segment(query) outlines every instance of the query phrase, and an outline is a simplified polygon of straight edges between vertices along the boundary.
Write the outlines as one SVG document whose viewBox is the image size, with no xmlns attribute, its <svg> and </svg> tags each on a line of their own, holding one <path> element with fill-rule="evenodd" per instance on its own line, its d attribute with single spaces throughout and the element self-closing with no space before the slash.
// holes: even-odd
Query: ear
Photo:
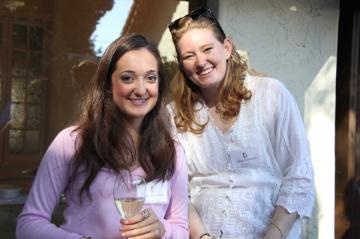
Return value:
<svg viewBox="0 0 360 239">
<path fill-rule="evenodd" d="M 225 51 L 226 59 L 229 59 L 231 55 L 233 47 L 233 43 L 232 43 L 231 39 L 227 38 L 225 38 L 224 43 L 223 43 Z"/>
</svg>

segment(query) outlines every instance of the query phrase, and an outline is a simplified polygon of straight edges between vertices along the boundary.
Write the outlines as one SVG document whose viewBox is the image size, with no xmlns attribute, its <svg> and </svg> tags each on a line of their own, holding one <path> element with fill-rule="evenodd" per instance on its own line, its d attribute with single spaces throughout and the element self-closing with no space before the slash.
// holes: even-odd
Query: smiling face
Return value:
<svg viewBox="0 0 360 239">
<path fill-rule="evenodd" d="M 205 90 L 214 89 L 218 90 L 218 88 L 225 76 L 226 70 L 226 61 L 230 56 L 232 48 L 231 40 L 225 39 L 224 43 L 220 42 L 215 36 L 211 29 L 205 28 L 200 29 L 198 28 L 194 28 L 184 33 L 177 43 L 177 46 L 179 57 L 183 70 L 190 80 L 198 86 L 204 94 Z"/>
<path fill-rule="evenodd" d="M 148 50 L 144 48 L 141 48 L 137 50 L 132 50 L 124 54 L 116 63 L 115 69 L 111 76 L 112 95 L 114 103 L 116 104 L 119 109 L 126 117 L 128 122 L 136 127 L 140 127 L 144 117 L 151 111 L 156 104 L 158 99 L 159 82 L 158 69 L 158 62 L 152 53 Z"/>
</svg>

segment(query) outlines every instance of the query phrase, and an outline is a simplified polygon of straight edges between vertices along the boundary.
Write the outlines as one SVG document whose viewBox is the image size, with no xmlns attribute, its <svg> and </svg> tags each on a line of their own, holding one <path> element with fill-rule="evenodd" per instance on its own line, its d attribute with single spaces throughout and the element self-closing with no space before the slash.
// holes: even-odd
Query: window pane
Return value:
<svg viewBox="0 0 360 239">
<path fill-rule="evenodd" d="M 26 48 L 27 34 L 27 27 L 23 25 L 21 25 L 15 24 L 13 28 L 13 47 L 19 49 L 24 49 L 24 51 L 27 47 Z"/>
<path fill-rule="evenodd" d="M 41 76 L 42 72 L 42 54 L 40 53 L 30 53 L 29 58 L 29 74 L 32 76 L 38 77 Z"/>
<path fill-rule="evenodd" d="M 11 101 L 14 102 L 25 102 L 26 86 L 25 78 L 17 77 L 13 77 L 11 88 Z"/>
<path fill-rule="evenodd" d="M 41 100 L 42 90 L 41 80 L 39 79 L 32 79 L 34 80 L 30 80 L 30 81 L 27 88 L 27 102 L 30 103 L 40 103 Z"/>
<path fill-rule="evenodd" d="M 39 151 L 39 131 L 25 131 L 25 143 L 24 148 L 22 153 L 38 153 Z"/>
<path fill-rule="evenodd" d="M 25 76 L 26 74 L 26 66 L 27 68 L 26 59 L 26 52 L 19 51 L 15 51 L 14 49 L 13 56 L 13 70 L 12 68 L 13 75 L 20 76 Z"/>
<path fill-rule="evenodd" d="M 23 128 L 25 119 L 25 105 L 23 104 L 17 104 L 13 103 L 11 106 L 11 127 L 14 128 Z"/>
<path fill-rule="evenodd" d="M 40 125 L 41 114 L 41 110 L 40 106 L 36 105 L 28 105 L 28 110 L 26 126 L 33 129 L 39 129 Z"/>
<path fill-rule="evenodd" d="M 9 149 L 10 153 L 17 153 L 21 152 L 24 146 L 24 131 L 20 130 L 9 130 Z"/>
<path fill-rule="evenodd" d="M 38 27 L 31 27 L 30 30 L 30 50 L 41 50 L 43 45 L 43 29 L 42 29 Z"/>
</svg>

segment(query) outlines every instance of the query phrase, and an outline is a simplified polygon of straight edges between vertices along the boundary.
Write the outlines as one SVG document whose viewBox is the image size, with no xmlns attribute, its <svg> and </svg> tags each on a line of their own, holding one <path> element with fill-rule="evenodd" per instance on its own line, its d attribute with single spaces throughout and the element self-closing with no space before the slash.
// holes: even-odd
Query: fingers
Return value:
<svg viewBox="0 0 360 239">
<path fill-rule="evenodd" d="M 161 238 L 162 236 L 161 230 L 160 230 L 159 226 L 155 224 L 151 224 L 151 225 L 137 229 L 124 232 L 124 231 L 120 234 L 123 236 L 128 238 L 129 239 L 144 239 L 148 238 L 150 239 Z"/>
<path fill-rule="evenodd" d="M 121 235 L 132 239 L 143 238 L 143 239 L 148 238 L 160 238 L 164 235 L 165 231 L 163 225 L 159 220 L 154 212 L 150 209 L 145 209 L 140 213 L 133 217 L 125 219 L 123 219 L 120 221 L 122 225 L 121 230 Z"/>
<path fill-rule="evenodd" d="M 139 224 L 140 226 L 144 226 L 149 224 L 149 221 L 152 222 L 155 220 L 158 220 L 157 217 L 151 209 L 145 209 L 140 213 L 134 216 L 134 217 L 123 219 L 120 220 L 121 224 L 126 225 L 130 225 Z"/>
</svg>

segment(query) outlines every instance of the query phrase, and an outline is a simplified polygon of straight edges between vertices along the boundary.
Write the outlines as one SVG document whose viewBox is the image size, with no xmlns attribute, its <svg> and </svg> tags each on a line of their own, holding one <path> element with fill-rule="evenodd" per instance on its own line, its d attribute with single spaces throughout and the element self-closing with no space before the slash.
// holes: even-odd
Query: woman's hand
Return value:
<svg viewBox="0 0 360 239">
<path fill-rule="evenodd" d="M 270 225 L 270 226 L 266 232 L 263 238 L 264 239 L 283 239 L 283 238 L 281 234 L 277 229 Z"/>
<path fill-rule="evenodd" d="M 263 239 L 284 239 L 286 238 L 294 223 L 297 220 L 298 216 L 297 212 L 290 213 L 284 208 L 280 206 L 276 206 L 274 214 L 270 221 L 270 223 L 267 230 L 264 235 Z"/>
<path fill-rule="evenodd" d="M 122 237 L 126 237 L 129 239 L 157 239 L 162 238 L 165 233 L 165 229 L 163 225 L 157 217 L 155 213 L 149 208 L 147 208 L 140 213 L 131 218 L 121 219 L 120 222 L 122 224 L 120 229 Z"/>
</svg>

